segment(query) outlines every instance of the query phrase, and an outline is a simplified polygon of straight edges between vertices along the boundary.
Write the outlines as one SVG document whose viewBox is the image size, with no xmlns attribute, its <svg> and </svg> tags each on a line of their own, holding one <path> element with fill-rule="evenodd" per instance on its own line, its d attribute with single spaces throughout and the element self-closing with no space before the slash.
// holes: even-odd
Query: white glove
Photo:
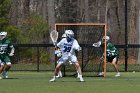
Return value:
<svg viewBox="0 0 140 93">
<path fill-rule="evenodd" d="M 77 51 L 80 51 L 81 49 L 81 47 L 78 47 Z"/>
<path fill-rule="evenodd" d="M 82 50 L 81 47 L 76 47 L 78 48 L 73 48 L 78 51 Z"/>
<path fill-rule="evenodd" d="M 9 56 L 13 56 L 15 54 L 13 53 L 9 53 Z"/>
<path fill-rule="evenodd" d="M 57 57 L 61 57 L 62 55 L 62 51 L 58 50 L 55 50 L 55 55 L 56 53 Z"/>
<path fill-rule="evenodd" d="M 99 42 L 93 44 L 92 46 L 96 47 L 100 47 L 101 43 L 101 41 L 97 41 Z"/>
</svg>

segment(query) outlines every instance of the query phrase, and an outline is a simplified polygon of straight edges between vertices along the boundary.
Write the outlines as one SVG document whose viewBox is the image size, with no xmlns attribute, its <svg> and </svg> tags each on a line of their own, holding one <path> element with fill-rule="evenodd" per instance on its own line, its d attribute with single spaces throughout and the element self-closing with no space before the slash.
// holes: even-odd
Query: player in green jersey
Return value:
<svg viewBox="0 0 140 93">
<path fill-rule="evenodd" d="M 0 32 L 0 75 L 1 73 L 4 78 L 8 78 L 7 73 L 6 73 L 11 67 L 11 63 L 10 56 L 13 56 L 14 54 L 14 48 L 10 41 L 7 37 L 7 32 L 3 31 L 4 32 Z M 1 80 L 3 78 L 1 77 L 0 77 Z"/>
<path fill-rule="evenodd" d="M 112 64 L 116 72 L 118 73 L 115 75 L 115 77 L 119 77 L 120 76 L 120 73 L 118 69 L 118 65 L 117 64 L 118 63 L 118 51 L 117 48 L 113 45 L 113 43 L 110 42 L 110 37 L 109 36 L 106 36 L 106 38 L 104 37 L 102 38 L 102 40 L 97 42 L 98 42 L 93 44 L 94 47 L 99 47 L 104 44 L 105 39 L 106 39 L 106 44 L 107 46 L 106 46 L 106 59 L 107 59 L 107 62 L 113 63 Z M 99 75 L 102 75 L 105 74 L 103 72 L 99 73 Z M 102 61 L 103 59 L 101 59 Z M 102 57 L 103 58 L 103 57 Z"/>
</svg>

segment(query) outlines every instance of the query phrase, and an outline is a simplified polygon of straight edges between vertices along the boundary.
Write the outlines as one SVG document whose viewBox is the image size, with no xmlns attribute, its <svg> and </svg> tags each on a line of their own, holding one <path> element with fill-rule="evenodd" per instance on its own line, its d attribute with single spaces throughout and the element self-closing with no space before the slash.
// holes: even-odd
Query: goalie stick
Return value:
<svg viewBox="0 0 140 93">
<path fill-rule="evenodd" d="M 56 49 L 56 47 L 58 36 L 58 32 L 55 30 L 54 30 L 50 32 L 50 36 L 54 46 L 55 46 Z"/>
</svg>

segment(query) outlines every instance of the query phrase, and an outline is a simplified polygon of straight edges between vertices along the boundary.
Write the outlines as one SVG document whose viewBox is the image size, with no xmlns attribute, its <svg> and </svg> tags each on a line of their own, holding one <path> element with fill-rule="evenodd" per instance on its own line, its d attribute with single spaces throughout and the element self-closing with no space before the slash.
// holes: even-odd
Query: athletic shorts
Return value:
<svg viewBox="0 0 140 93">
<path fill-rule="evenodd" d="M 0 55 L 1 65 L 8 64 L 6 65 L 11 64 L 11 61 L 9 56 L 5 55 Z"/>
<path fill-rule="evenodd" d="M 112 62 L 115 57 L 116 57 L 116 64 L 118 61 L 118 56 L 111 56 L 112 57 L 108 56 L 107 57 L 107 62 L 113 63 Z"/>
<path fill-rule="evenodd" d="M 64 64 L 68 62 L 71 62 L 73 64 L 77 62 L 78 62 L 77 57 L 74 55 L 69 56 L 67 55 L 62 55 L 62 56 L 57 62 L 57 64 Z"/>
</svg>

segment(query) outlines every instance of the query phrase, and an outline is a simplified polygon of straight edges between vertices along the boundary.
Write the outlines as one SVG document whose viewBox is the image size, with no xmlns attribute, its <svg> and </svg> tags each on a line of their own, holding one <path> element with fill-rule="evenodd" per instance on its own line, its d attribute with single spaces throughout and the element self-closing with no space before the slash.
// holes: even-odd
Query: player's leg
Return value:
<svg viewBox="0 0 140 93">
<path fill-rule="evenodd" d="M 82 78 L 82 73 L 81 68 L 78 62 L 75 63 L 75 69 L 76 67 L 77 71 L 79 74 L 80 81 L 84 81 L 83 76 Z"/>
<path fill-rule="evenodd" d="M 103 55 L 100 59 L 99 69 L 98 72 L 98 76 L 103 76 L 104 74 L 104 70 L 103 63 L 104 65 L 104 60 Z"/>
<path fill-rule="evenodd" d="M 61 78 L 62 76 L 61 67 L 60 67 L 57 75 L 56 78 Z"/>
<path fill-rule="evenodd" d="M 0 74 L 1 74 L 4 68 L 4 64 L 2 63 L 0 63 Z M 1 77 L 0 77 L 1 80 L 3 78 Z"/>
<path fill-rule="evenodd" d="M 6 66 L 5 64 L 4 70 L 3 68 L 2 74 L 4 78 L 8 78 L 7 71 L 9 71 L 10 67 L 11 69 L 11 64 L 9 62 Z"/>
<path fill-rule="evenodd" d="M 76 65 L 72 63 L 75 67 L 77 74 L 77 78 L 79 78 L 79 74 L 80 75 L 78 71 L 78 69 Z"/>
<path fill-rule="evenodd" d="M 117 57 L 116 57 L 112 60 L 112 64 L 114 68 L 117 73 L 115 76 L 115 77 L 119 77 L 120 75 L 120 74 L 117 63 Z"/>
<path fill-rule="evenodd" d="M 53 78 L 49 81 L 52 82 L 56 80 L 56 76 L 57 76 L 59 71 L 61 67 L 61 64 L 57 64 L 56 68 L 55 69 Z"/>
<path fill-rule="evenodd" d="M 61 67 L 63 63 L 65 63 L 68 58 L 66 56 L 66 58 L 62 56 L 62 57 L 58 60 L 57 65 L 55 69 L 53 78 L 49 81 L 52 82 L 56 80 L 56 76 L 58 75 L 58 71 L 59 72 Z"/>
<path fill-rule="evenodd" d="M 71 61 L 75 66 L 75 68 L 79 74 L 79 77 L 80 81 L 84 81 L 83 76 L 82 78 L 82 73 L 81 68 L 78 62 L 77 57 L 73 55 L 72 57 L 71 55 Z"/>
<path fill-rule="evenodd" d="M 11 62 L 9 56 L 5 56 L 3 60 L 4 60 L 5 64 L 2 74 L 4 78 L 8 78 L 7 72 L 8 72 L 12 65 L 11 66 Z"/>
</svg>

